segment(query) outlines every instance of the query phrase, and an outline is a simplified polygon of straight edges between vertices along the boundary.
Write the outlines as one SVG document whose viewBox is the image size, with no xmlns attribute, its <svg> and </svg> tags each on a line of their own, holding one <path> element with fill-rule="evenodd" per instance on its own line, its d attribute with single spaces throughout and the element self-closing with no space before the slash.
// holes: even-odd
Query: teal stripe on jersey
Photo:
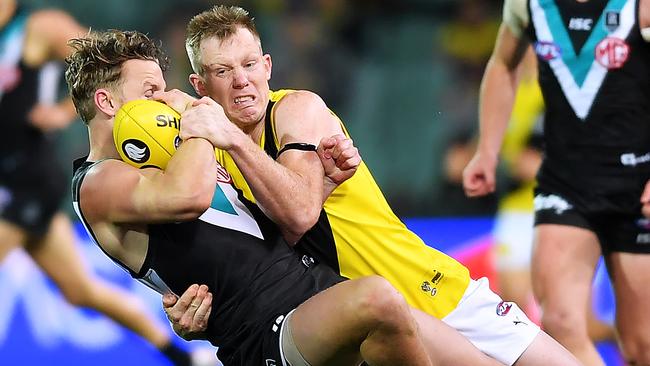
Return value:
<svg viewBox="0 0 650 366">
<path fill-rule="evenodd" d="M 238 215 L 236 211 L 232 205 L 219 185 L 217 184 L 212 201 L 210 207 L 222 212 L 234 215 Z"/>
<path fill-rule="evenodd" d="M 589 37 L 577 55 L 572 43 L 569 35 L 558 8 L 554 0 L 540 0 L 539 3 L 544 12 L 554 41 L 561 49 L 561 57 L 571 73 L 577 85 L 581 88 L 595 58 L 595 54 L 594 50 L 597 44 L 608 35 L 605 25 L 605 13 L 608 11 L 615 11 L 620 12 L 627 0 L 610 0 L 605 7 L 603 12 L 598 20 L 594 23 Z"/>
</svg>

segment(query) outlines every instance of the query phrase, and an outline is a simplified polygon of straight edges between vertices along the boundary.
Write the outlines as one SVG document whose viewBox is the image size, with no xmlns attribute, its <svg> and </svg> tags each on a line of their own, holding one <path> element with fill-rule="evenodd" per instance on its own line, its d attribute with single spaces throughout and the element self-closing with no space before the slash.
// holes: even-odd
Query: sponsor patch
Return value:
<svg viewBox="0 0 650 366">
<path fill-rule="evenodd" d="M 599 64 L 608 69 L 617 69 L 622 67 L 628 59 L 630 49 L 628 44 L 623 39 L 612 37 L 607 37 L 597 44 L 595 51 L 595 58 Z"/>
<path fill-rule="evenodd" d="M 548 195 L 538 194 L 534 199 L 534 211 L 547 210 L 555 210 L 556 214 L 560 215 L 565 211 L 573 208 L 573 206 L 567 202 L 564 198 L 554 194 Z"/>
</svg>

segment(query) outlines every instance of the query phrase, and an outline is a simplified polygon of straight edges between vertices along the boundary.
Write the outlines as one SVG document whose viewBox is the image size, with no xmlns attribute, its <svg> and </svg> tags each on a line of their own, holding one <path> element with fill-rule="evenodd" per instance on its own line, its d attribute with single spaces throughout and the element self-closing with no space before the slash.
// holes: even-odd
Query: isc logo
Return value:
<svg viewBox="0 0 650 366">
<path fill-rule="evenodd" d="M 158 115 L 157 114 L 156 119 L 158 121 L 157 126 L 160 127 L 172 127 L 176 129 L 180 130 L 180 126 L 181 120 L 173 116 L 167 115 Z"/>
<path fill-rule="evenodd" d="M 586 31 L 590 31 L 592 27 L 593 21 L 592 19 L 588 18 L 571 18 L 569 22 L 569 24 L 568 28 L 571 30 Z"/>
</svg>

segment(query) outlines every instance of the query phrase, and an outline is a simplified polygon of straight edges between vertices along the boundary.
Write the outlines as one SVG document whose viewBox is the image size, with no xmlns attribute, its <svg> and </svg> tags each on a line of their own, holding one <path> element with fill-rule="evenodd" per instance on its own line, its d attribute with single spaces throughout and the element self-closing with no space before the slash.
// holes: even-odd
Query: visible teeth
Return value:
<svg viewBox="0 0 650 366">
<path fill-rule="evenodd" d="M 252 97 L 248 96 L 243 96 L 245 97 L 238 97 L 234 99 L 235 104 L 238 104 L 247 101 L 252 100 Z"/>
</svg>

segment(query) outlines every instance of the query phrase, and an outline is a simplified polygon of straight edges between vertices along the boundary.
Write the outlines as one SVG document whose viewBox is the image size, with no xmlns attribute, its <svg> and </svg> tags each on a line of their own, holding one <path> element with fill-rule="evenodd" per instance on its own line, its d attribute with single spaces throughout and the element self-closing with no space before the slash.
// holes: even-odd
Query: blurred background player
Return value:
<svg viewBox="0 0 650 366">
<path fill-rule="evenodd" d="M 534 220 L 533 199 L 536 174 L 541 164 L 543 151 L 543 98 L 537 80 L 536 57 L 531 47 L 526 53 L 520 67 L 520 79 L 510 121 L 506 131 L 500 157 L 505 175 L 504 192 L 497 194 L 500 198 L 493 234 L 495 244 L 493 248 L 498 280 L 498 291 L 502 298 L 516 302 L 532 320 L 539 322 L 539 307 L 534 298 L 531 283 L 530 264 L 533 246 L 533 224 Z M 614 340 L 614 330 L 612 326 L 600 320 L 590 310 L 588 322 L 589 337 L 595 341 Z"/>
<path fill-rule="evenodd" d="M 650 365 L 650 313 L 646 312 L 650 301 L 647 283 L 650 278 L 650 227 L 641 213 L 642 191 L 650 176 L 650 133 L 648 99 L 650 88 L 650 2 L 646 0 L 608 1 L 568 1 L 506 0 L 503 7 L 503 20 L 492 57 L 486 68 L 481 89 L 480 118 L 481 133 L 477 153 L 464 171 L 464 187 L 468 196 L 481 196 L 494 191 L 496 166 L 518 83 L 517 69 L 527 47 L 532 44 L 538 57 L 539 81 L 545 104 L 544 133 L 544 158 L 538 174 L 535 192 L 535 242 L 532 259 L 533 290 L 542 308 L 542 326 L 587 365 L 604 365 L 588 333 L 588 320 L 591 307 L 592 283 L 600 257 L 604 256 L 616 296 L 616 326 L 623 355 L 630 365 Z"/>
<path fill-rule="evenodd" d="M 66 13 L 58 10 L 43 10 L 32 12 L 18 5 L 16 0 L 0 0 L 0 113 L 3 117 L 3 142 L 0 146 L 0 261 L 13 250 L 21 246 L 56 284 L 70 303 L 99 311 L 143 337 L 151 343 L 176 365 L 189 365 L 191 360 L 187 352 L 173 344 L 170 332 L 145 314 L 139 301 L 124 292 L 94 278 L 87 270 L 75 246 L 75 234 L 69 218 L 59 209 L 68 191 L 67 176 L 58 163 L 51 132 L 67 127 L 77 116 L 70 98 L 57 103 L 57 94 L 62 67 L 54 62 L 61 61 L 72 51 L 67 44 L 68 39 L 85 34 L 87 30 Z"/>
</svg>

